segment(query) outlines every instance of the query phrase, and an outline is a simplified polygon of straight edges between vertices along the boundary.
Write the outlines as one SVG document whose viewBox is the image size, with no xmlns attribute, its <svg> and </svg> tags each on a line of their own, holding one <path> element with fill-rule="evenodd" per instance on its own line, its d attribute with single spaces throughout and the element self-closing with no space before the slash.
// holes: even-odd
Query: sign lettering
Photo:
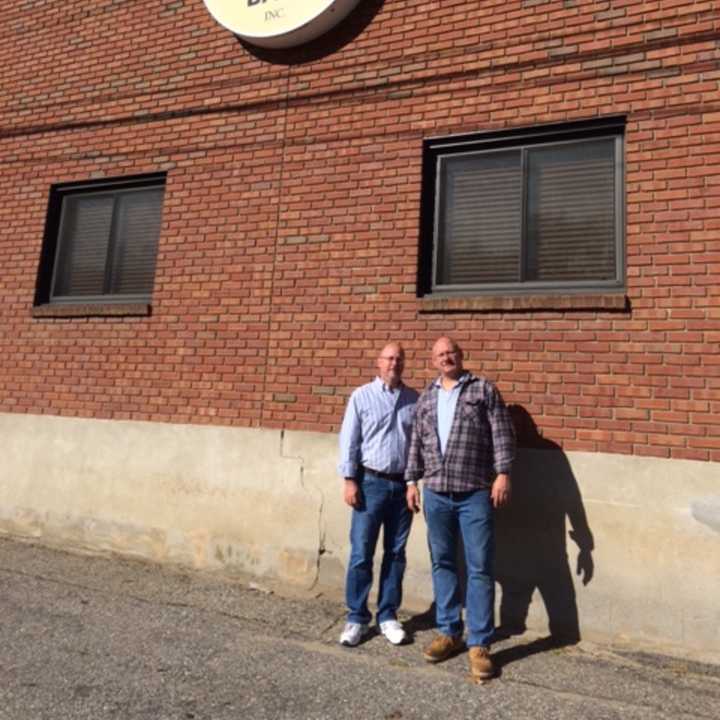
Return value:
<svg viewBox="0 0 720 720">
<path fill-rule="evenodd" d="M 342 20 L 359 4 L 360 0 L 204 0 L 206 6 L 211 15 L 222 25 L 244 40 L 261 47 L 276 48 L 284 48 L 293 47 L 313 40 L 329 30 Z"/>
</svg>

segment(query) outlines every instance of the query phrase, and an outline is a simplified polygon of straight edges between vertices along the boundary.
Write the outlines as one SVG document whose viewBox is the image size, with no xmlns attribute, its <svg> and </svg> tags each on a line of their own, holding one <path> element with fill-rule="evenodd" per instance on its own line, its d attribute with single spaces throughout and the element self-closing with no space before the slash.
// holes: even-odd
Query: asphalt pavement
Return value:
<svg viewBox="0 0 720 720">
<path fill-rule="evenodd" d="M 340 600 L 315 592 L 302 592 L 240 577 L 177 569 L 114 557 L 98 557 L 61 552 L 30 543 L 0 537 L 0 720 L 120 719 L 125 720 L 219 720 L 263 718 L 377 718 L 385 720 L 432 718 L 652 719 L 720 718 L 720 667 L 647 652 L 628 646 L 610 648 L 586 643 L 557 648 L 546 639 L 525 635 L 504 640 L 493 647 L 499 669 L 498 678 L 478 686 L 468 679 L 466 652 L 433 667 L 422 660 L 421 649 L 434 635 L 429 613 L 402 616 L 412 635 L 410 643 L 397 648 L 375 633 L 358 648 L 343 648 L 336 643 L 345 618 Z"/>
</svg>

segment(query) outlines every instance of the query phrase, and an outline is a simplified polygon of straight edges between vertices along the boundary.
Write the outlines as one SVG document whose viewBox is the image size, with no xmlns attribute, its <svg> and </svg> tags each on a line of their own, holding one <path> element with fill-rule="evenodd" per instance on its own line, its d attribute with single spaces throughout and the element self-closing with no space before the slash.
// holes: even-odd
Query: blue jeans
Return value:
<svg viewBox="0 0 720 720">
<path fill-rule="evenodd" d="M 379 478 L 366 470 L 358 480 L 361 496 L 361 503 L 359 509 L 353 509 L 350 534 L 351 549 L 346 584 L 346 602 L 349 609 L 347 621 L 368 624 L 372 618 L 367 603 L 373 580 L 373 559 L 380 529 L 383 528 L 383 557 L 379 580 L 377 618 L 378 623 L 396 618 L 402 599 L 402 582 L 406 564 L 405 548 L 411 527 L 412 515 L 407 508 L 405 497 L 406 484 Z"/>
<path fill-rule="evenodd" d="M 493 514 L 489 490 L 478 490 L 473 492 L 442 494 L 424 488 L 424 510 L 431 556 L 433 588 L 436 605 L 436 624 L 441 633 L 450 636 L 461 635 L 463 631 L 462 608 L 457 563 L 458 541 L 462 536 L 467 574 L 467 587 L 465 603 L 468 633 L 467 646 L 490 646 L 494 631 L 494 537 Z"/>
</svg>

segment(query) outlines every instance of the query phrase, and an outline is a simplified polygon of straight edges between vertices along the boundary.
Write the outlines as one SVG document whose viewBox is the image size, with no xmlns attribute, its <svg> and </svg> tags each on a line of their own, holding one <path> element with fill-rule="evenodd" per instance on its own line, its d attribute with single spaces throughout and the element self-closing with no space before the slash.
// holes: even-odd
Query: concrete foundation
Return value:
<svg viewBox="0 0 720 720">
<path fill-rule="evenodd" d="M 0 533 L 38 539 L 53 546 L 144 557 L 149 560 L 270 577 L 305 586 L 342 587 L 348 551 L 349 518 L 335 471 L 337 439 L 329 434 L 0 414 L 0 432 L 5 450 L 0 476 Z M 619 639 L 664 645 L 720 663 L 720 468 L 719 464 L 549 450 L 522 450 L 514 471 L 515 498 L 511 507 L 497 515 L 498 622 L 506 632 L 520 632 L 526 627 L 572 638 Z M 410 538 L 405 593 L 409 607 L 427 608 L 432 596 L 424 523 L 418 515 Z"/>
</svg>

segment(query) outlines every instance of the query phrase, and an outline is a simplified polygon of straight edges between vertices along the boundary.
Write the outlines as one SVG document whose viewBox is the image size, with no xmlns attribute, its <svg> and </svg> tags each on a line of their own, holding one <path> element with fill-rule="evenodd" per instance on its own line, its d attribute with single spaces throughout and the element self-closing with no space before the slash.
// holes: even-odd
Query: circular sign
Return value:
<svg viewBox="0 0 720 720">
<path fill-rule="evenodd" d="M 207 8 L 216 21 L 241 38 L 260 47 L 273 48 L 287 48 L 296 46 L 317 38 L 345 18 L 360 0 L 204 0 Z"/>
</svg>

